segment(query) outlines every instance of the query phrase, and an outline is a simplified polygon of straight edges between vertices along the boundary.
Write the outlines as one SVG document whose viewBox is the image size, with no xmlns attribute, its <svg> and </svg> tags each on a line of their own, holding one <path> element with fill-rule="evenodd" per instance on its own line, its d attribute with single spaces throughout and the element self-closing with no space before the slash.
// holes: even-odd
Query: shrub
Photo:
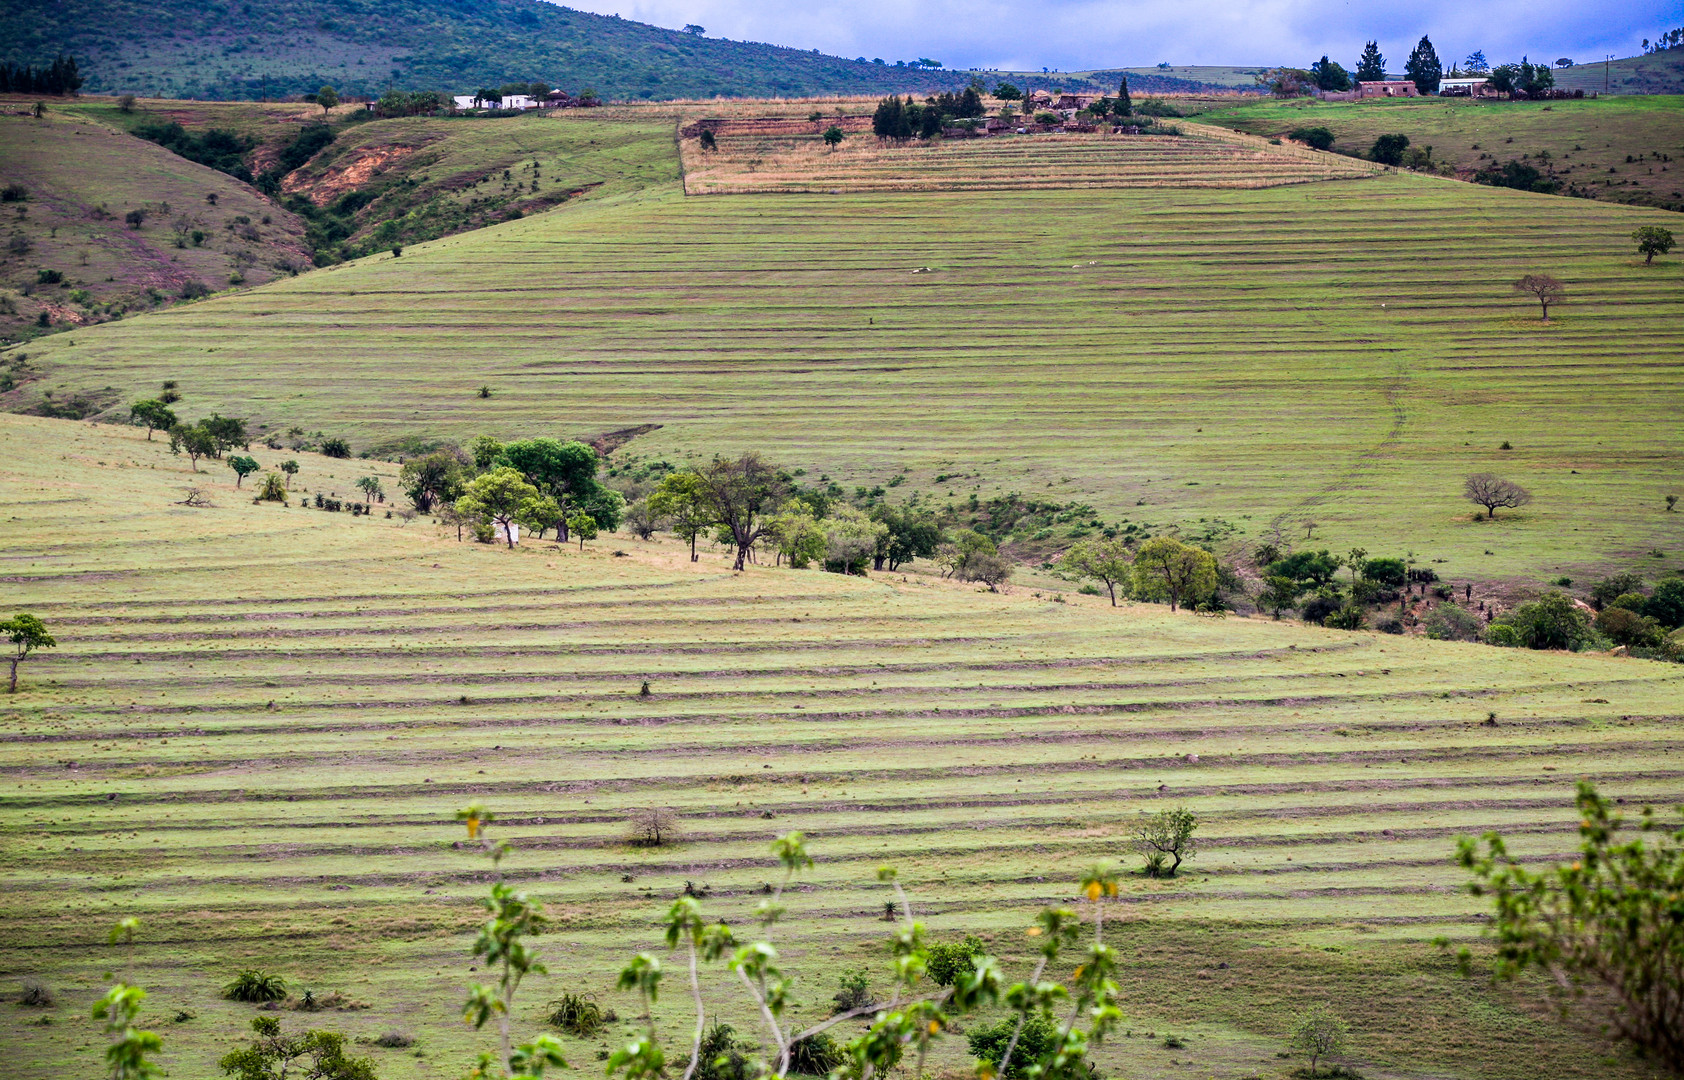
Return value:
<svg viewBox="0 0 1684 1080">
<path fill-rule="evenodd" d="M 23 1007 L 44 1008 L 52 1007 L 55 1003 L 55 997 L 49 986 L 37 980 L 31 979 L 24 981 L 19 1003 Z"/>
<path fill-rule="evenodd" d="M 1342 605 L 1339 599 L 1333 596 L 1325 595 L 1316 595 L 1306 602 L 1301 609 L 1301 617 L 1307 623 L 1322 624 L 1330 616 L 1339 611 Z"/>
<path fill-rule="evenodd" d="M 1658 584 L 1644 606 L 1642 613 L 1657 620 L 1661 625 L 1673 630 L 1684 625 L 1684 578 L 1668 578 Z"/>
<path fill-rule="evenodd" d="M 394 1029 L 385 1032 L 373 1040 L 374 1045 L 387 1048 L 407 1048 L 413 1045 L 415 1041 L 412 1037 L 400 1031 Z"/>
<path fill-rule="evenodd" d="M 938 985 L 945 987 L 954 985 L 958 978 L 972 969 L 974 957 L 984 952 L 983 942 L 973 935 L 967 934 L 962 941 L 934 943 L 929 946 L 926 971 L 929 977 Z"/>
<path fill-rule="evenodd" d="M 273 501 L 283 503 L 287 502 L 287 492 L 283 478 L 279 473 L 269 472 L 265 476 L 257 496 L 257 501 Z"/>
<path fill-rule="evenodd" d="M 1521 636 L 1515 627 L 1505 622 L 1492 622 L 1483 630 L 1482 638 L 1485 643 L 1493 646 L 1513 648 L 1519 647 L 1523 644 Z"/>
<path fill-rule="evenodd" d="M 183 300 L 194 300 L 209 295 L 212 291 L 209 286 L 201 281 L 194 279 L 186 282 L 180 287 L 178 294 Z"/>
<path fill-rule="evenodd" d="M 1337 610 L 1326 615 L 1322 621 L 1323 625 L 1330 628 L 1346 630 L 1354 630 L 1361 629 L 1365 622 L 1365 615 L 1363 609 L 1353 604 L 1346 604 Z"/>
<path fill-rule="evenodd" d="M 844 970 L 839 980 L 840 991 L 833 997 L 833 1015 L 869 1007 L 873 1004 L 874 998 L 869 989 L 869 974 L 864 968 Z"/>
<path fill-rule="evenodd" d="M 1386 134 L 1378 137 L 1371 148 L 1370 157 L 1375 161 L 1386 165 L 1397 166 L 1402 164 L 1404 153 L 1410 144 L 1408 136 L 1400 134 Z"/>
<path fill-rule="evenodd" d="M 997 1070 L 1012 1039 L 1013 1033 L 1017 1033 L 1017 1043 L 1004 1075 L 1008 1078 L 1019 1077 L 1027 1064 L 1039 1061 L 1056 1045 L 1059 1031 L 1052 1021 L 1037 1013 L 1032 1013 L 1024 1021 L 1022 1031 L 1017 1031 L 1018 1020 L 1017 1016 L 1006 1016 L 994 1025 L 970 1033 L 967 1038 L 972 1056 Z"/>
<path fill-rule="evenodd" d="M 224 998 L 233 1001 L 251 1003 L 262 1003 L 281 1000 L 286 997 L 285 982 L 281 976 L 270 974 L 258 969 L 249 969 L 240 972 L 236 978 L 223 989 Z"/>
<path fill-rule="evenodd" d="M 1658 621 L 1621 606 L 1611 606 L 1599 614 L 1595 621 L 1595 628 L 1616 644 L 1634 647 L 1657 648 L 1666 642 L 1666 630 Z"/>
<path fill-rule="evenodd" d="M 736 1039 L 732 1025 L 716 1021 L 702 1037 L 694 1080 L 754 1080 L 758 1071 L 745 1050 L 749 1049 Z"/>
<path fill-rule="evenodd" d="M 549 1023 L 581 1038 L 589 1037 L 619 1018 L 612 1010 L 603 1010 L 589 994 L 573 994 L 569 993 L 550 1003 Z"/>
<path fill-rule="evenodd" d="M 1599 609 L 1612 603 L 1622 595 L 1641 591 L 1644 582 L 1639 575 L 1623 572 L 1598 581 L 1591 589 L 1591 605 Z"/>
<path fill-rule="evenodd" d="M 844 1052 L 828 1032 L 822 1032 L 795 1043 L 790 1047 L 790 1064 L 789 1069 L 791 1073 L 815 1076 L 827 1076 L 844 1063 Z"/>
<path fill-rule="evenodd" d="M 1533 603 L 1522 605 L 1506 621 L 1514 627 L 1521 644 L 1532 649 L 1578 649 L 1589 637 L 1589 618 L 1564 594 L 1551 591 Z"/>
<path fill-rule="evenodd" d="M 1633 591 L 1634 592 L 1623 593 L 1606 606 L 1610 608 L 1621 608 L 1633 612 L 1642 613 L 1648 602 L 1648 597 L 1641 592 Z"/>
<path fill-rule="evenodd" d="M 341 438 L 334 437 L 322 440 L 320 451 L 325 456 L 342 459 L 351 457 L 351 451 L 347 442 Z"/>
<path fill-rule="evenodd" d="M 1455 604 L 1443 603 L 1430 612 L 1424 621 L 1425 635 L 1431 639 L 1455 641 L 1478 641 L 1482 625 L 1477 615 Z"/>
<path fill-rule="evenodd" d="M 1394 618 L 1388 619 L 1377 624 L 1376 629 L 1380 632 L 1395 635 L 1400 635 L 1404 633 L 1404 626 L 1400 620 Z"/>
<path fill-rule="evenodd" d="M 37 283 L 42 284 L 53 285 L 62 283 L 63 278 L 62 272 L 54 269 L 39 269 L 37 272 Z"/>
<path fill-rule="evenodd" d="M 1318 150 L 1326 151 L 1331 148 L 1336 138 L 1333 132 L 1324 126 L 1294 128 L 1289 134 L 1290 139 L 1304 143 Z"/>
</svg>

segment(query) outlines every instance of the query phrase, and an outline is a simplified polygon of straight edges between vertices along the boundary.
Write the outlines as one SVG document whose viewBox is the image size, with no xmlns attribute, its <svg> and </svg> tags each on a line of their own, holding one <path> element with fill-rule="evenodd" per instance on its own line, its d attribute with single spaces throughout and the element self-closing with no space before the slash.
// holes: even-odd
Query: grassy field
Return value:
<svg viewBox="0 0 1684 1080">
<path fill-rule="evenodd" d="M 111 971 L 151 988 L 146 1017 L 163 1032 L 173 1076 L 209 1076 L 252 1012 L 216 997 L 236 968 L 259 964 L 322 996 L 337 990 L 368 1008 L 284 1018 L 368 1038 L 397 1027 L 420 1040 L 408 1051 L 369 1047 L 385 1080 L 460 1076 L 479 1040 L 456 1021 L 484 866 L 454 844 L 453 810 L 476 799 L 502 813 L 513 873 L 561 918 L 541 944 L 553 974 L 527 989 L 520 1028 L 536 1031 L 547 998 L 584 989 L 631 1017 L 636 1005 L 610 991 L 613 971 L 636 949 L 657 947 L 655 917 L 687 880 L 711 889 L 708 910 L 741 923 L 768 868 L 769 837 L 802 828 L 817 856 L 778 940 L 798 981 L 799 1015 L 822 1015 L 842 967 L 884 968 L 878 863 L 893 861 L 938 936 L 978 931 L 1016 974 L 1026 967 L 1026 917 L 1041 904 L 1069 901 L 1075 867 L 1124 855 L 1129 827 L 1141 814 L 1183 802 L 1202 816 L 1200 853 L 1176 881 L 1128 880 L 1115 933 L 1125 952 L 1128 1034 L 1099 1053 L 1107 1077 L 1280 1076 L 1290 1064 L 1274 1056 L 1294 1010 L 1330 999 L 1355 1026 L 1353 1061 L 1370 1078 L 1641 1076 L 1529 1005 L 1529 993 L 1459 979 L 1427 939 L 1474 936 L 1479 908 L 1448 859 L 1454 835 L 1499 827 L 1531 858 L 1564 855 L 1572 840 L 1571 780 L 1586 775 L 1630 804 L 1677 795 L 1681 668 L 1608 656 L 1541 654 L 1184 614 L 1022 590 L 995 596 L 914 574 L 855 578 L 757 567 L 735 576 L 715 553 L 692 566 L 676 544 L 607 537 L 580 550 L 459 544 L 428 524 L 252 503 L 214 462 L 201 477 L 138 431 L 0 416 L 0 525 L 7 604 L 46 618 L 60 645 L 29 660 L 0 741 L 0 884 L 9 918 L 0 934 L 0 979 L 43 978 L 60 996 L 56 1010 L 0 1009 L 8 1075 L 29 1079 L 95 1071 L 100 1039 L 85 1011 Z M 629 812 L 670 805 L 683 819 L 682 843 L 646 850 L 622 842 Z M 301 455 L 300 494 L 348 491 L 354 477 L 390 466 Z M 130 913 L 144 920 L 134 948 L 104 946 L 106 926 Z M 625 1024 L 568 1051 L 585 1072 Z M 950 1076 L 966 1066 L 958 1038 L 934 1062 Z M 682 996 L 658 1014 L 669 1035 L 684 1030 Z M 747 1029 L 751 1020 L 716 983 L 725 1018 Z M 177 504 L 190 483 L 211 493 L 210 509 Z"/>
<path fill-rule="evenodd" d="M 128 137 L 77 112 L 53 108 L 41 119 L 20 115 L 0 115 L 0 186 L 19 185 L 25 197 L 2 205 L 0 224 L 7 245 L 0 249 L 0 340 L 18 341 L 42 331 L 37 322 L 42 312 L 57 327 L 86 325 L 174 300 L 191 284 L 220 292 L 236 284 L 257 285 L 311 264 L 298 219 L 226 175 L 185 160 L 156 145 Z M 138 229 L 125 224 L 125 215 L 140 209 L 147 217 Z M 41 271 L 58 272 L 61 282 L 41 284 Z M 178 225 L 185 241 L 176 245 Z"/>
<path fill-rule="evenodd" d="M 10 409 L 110 383 L 131 396 L 179 379 L 191 414 L 249 416 L 262 432 L 329 430 L 361 449 L 400 438 L 590 432 L 664 424 L 634 445 L 638 453 L 677 461 L 747 446 L 852 487 L 903 479 L 899 494 L 941 503 L 1006 491 L 1092 505 L 1108 521 L 1231 522 L 1248 543 L 1279 530 L 1335 546 L 1413 553 L 1446 576 L 1536 583 L 1638 565 L 1654 572 L 1678 566 L 1683 516 L 1663 512 L 1662 496 L 1680 485 L 1674 396 L 1681 351 L 1679 258 L 1642 265 L 1627 237 L 1638 224 L 1673 220 L 1657 211 L 1482 188 L 1437 178 L 1394 175 L 1256 190 L 1184 189 L 683 197 L 675 184 L 612 195 L 185 308 L 44 340 L 29 349 L 34 378 L 3 399 Z M 1535 491 L 1537 502 L 1510 520 L 1476 524 L 1459 494 L 1464 475 L 1484 469 L 1508 473 Z M 1546 326 L 1510 283 L 1538 271 L 1564 280 L 1570 300 Z"/>
<path fill-rule="evenodd" d="M 1526 161 L 1580 196 L 1629 204 L 1684 210 L 1684 96 L 1649 95 L 1546 102 L 1493 102 L 1436 98 L 1354 102 L 1269 101 L 1201 114 L 1200 120 L 1273 137 L 1284 136 L 1297 127 L 1325 126 L 1335 133 L 1337 151 L 1366 155 L 1379 135 L 1393 133 L 1407 134 L 1413 146 L 1431 146 L 1434 160 L 1449 164 L 1463 174 L 1512 160 Z"/>
<path fill-rule="evenodd" d="M 1293 146 L 1272 146 L 1263 140 L 1204 125 L 1178 123 L 1179 135 L 1045 134 L 945 140 L 904 145 L 884 145 L 863 128 L 834 148 L 825 145 L 819 132 L 766 131 L 763 124 L 725 124 L 715 131 L 717 150 L 702 150 L 698 137 L 682 139 L 686 194 L 932 191 L 1121 188 L 1255 188 L 1375 175 L 1380 166 Z M 821 129 L 824 121 L 802 126 Z"/>
</svg>

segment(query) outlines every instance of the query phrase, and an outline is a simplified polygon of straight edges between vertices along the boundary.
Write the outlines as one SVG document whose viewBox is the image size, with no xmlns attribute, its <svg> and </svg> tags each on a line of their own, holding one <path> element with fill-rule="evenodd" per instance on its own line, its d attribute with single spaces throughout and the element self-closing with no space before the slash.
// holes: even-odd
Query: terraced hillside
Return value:
<svg viewBox="0 0 1684 1080">
<path fill-rule="evenodd" d="M 1272 137 L 1285 137 L 1298 128 L 1324 126 L 1334 133 L 1336 151 L 1365 156 L 1381 134 L 1405 134 L 1415 147 L 1430 147 L 1434 161 L 1466 178 L 1478 170 L 1499 167 L 1513 160 L 1536 169 L 1542 179 L 1555 181 L 1564 195 L 1684 211 L 1684 96 L 1644 95 L 1546 102 L 1475 101 L 1437 98 L 1355 102 L 1275 101 L 1227 107 L 1202 114 L 1202 120 Z"/>
<path fill-rule="evenodd" d="M 360 450 L 394 440 L 665 426 L 637 441 L 637 452 L 674 461 L 747 446 L 845 485 L 882 486 L 938 503 L 1012 491 L 1092 507 L 1107 521 L 1229 522 L 1246 543 L 1280 530 L 1336 547 L 1412 552 L 1442 573 L 1541 584 L 1639 564 L 1657 572 L 1677 566 L 1684 517 L 1664 511 L 1682 466 L 1670 395 L 1684 352 L 1679 259 L 1643 266 L 1628 237 L 1637 224 L 1671 221 L 1667 213 L 1483 188 L 1442 179 L 1392 176 L 1251 190 L 1185 189 L 682 197 L 675 184 L 576 202 L 556 211 L 310 274 L 253 292 L 36 342 L 10 408 L 109 384 L 136 396 L 176 378 L 197 410 L 251 418 L 266 431 L 333 429 Z M 1459 494 L 1466 474 L 1509 473 L 1537 496 L 1513 521 L 1477 524 Z M 1530 272 L 1556 275 L 1569 292 L 1547 327 L 1512 282 Z"/>
<path fill-rule="evenodd" d="M 750 121 L 720 124 L 715 131 L 717 150 L 703 150 L 698 137 L 682 140 L 686 194 L 825 192 L 831 194 L 872 192 L 1124 188 L 1255 188 L 1375 175 L 1380 166 L 1293 146 L 1272 146 L 1263 140 L 1204 125 L 1184 124 L 1179 135 L 1050 134 L 943 140 L 929 144 L 886 145 L 871 136 L 868 125 L 832 149 L 820 137 L 824 122 L 808 124 L 809 131 L 796 134 Z"/>
<path fill-rule="evenodd" d="M 478 1043 L 456 1020 L 484 866 L 455 845 L 454 809 L 476 799 L 500 812 L 513 870 L 561 919 L 541 944 L 553 974 L 527 993 L 519 1024 L 536 1031 L 548 996 L 583 989 L 631 1018 L 636 1006 L 610 993 L 612 973 L 633 950 L 656 947 L 656 914 L 687 880 L 710 891 L 708 910 L 740 922 L 768 874 L 765 842 L 789 828 L 806 831 L 820 862 L 796 894 L 783 943 L 805 1013 L 824 1012 L 842 967 L 882 968 L 879 863 L 894 862 L 938 935 L 981 932 L 1015 972 L 1026 960 L 1025 918 L 1040 904 L 1068 900 L 1075 866 L 1124 857 L 1127 834 L 1141 814 L 1183 803 L 1201 815 L 1200 853 L 1176 881 L 1128 880 L 1122 900 L 1129 1035 L 1100 1053 L 1108 1076 L 1276 1075 L 1279 1039 L 1296 1008 L 1330 999 L 1356 1026 L 1354 1060 L 1366 1075 L 1500 1077 L 1637 1075 L 1528 1006 L 1529 996 L 1458 979 L 1426 939 L 1474 935 L 1478 908 L 1447 858 L 1455 834 L 1501 827 L 1528 856 L 1557 856 L 1571 843 L 1571 779 L 1586 775 L 1631 803 L 1677 793 L 1681 668 L 1614 657 L 1532 653 L 1104 605 L 1088 597 L 979 593 L 916 574 L 856 578 L 753 567 L 736 576 L 712 553 L 693 566 L 677 545 L 608 537 L 586 548 L 465 546 L 427 524 L 252 503 L 213 473 L 200 477 L 136 431 L 0 416 L 0 536 L 7 604 L 44 617 L 60 644 L 28 660 L 0 742 L 1 979 L 41 978 L 60 994 L 48 1028 L 29 1010 L 0 1010 L 12 1077 L 56 1077 L 98 1044 L 85 1008 L 108 970 L 144 984 L 175 1075 L 208 1075 L 251 1013 L 216 996 L 235 968 L 258 964 L 321 996 L 340 991 L 368 1008 L 283 1018 L 369 1038 L 395 1027 L 420 1039 L 413 1051 L 369 1048 L 386 1080 L 459 1075 Z M 682 841 L 653 850 L 624 844 L 628 815 L 652 804 L 679 814 Z M 341 490 L 368 465 L 300 455 L 307 491 Z M 144 921 L 132 950 L 103 946 L 106 926 L 129 913 Z M 581 1067 L 619 1036 L 619 1024 L 569 1050 Z M 211 494 L 211 509 L 176 505 L 188 482 Z M 963 1041 L 954 1039 L 936 1066 L 963 1068 Z M 663 997 L 662 1024 L 682 1028 L 682 1007 Z"/>
</svg>

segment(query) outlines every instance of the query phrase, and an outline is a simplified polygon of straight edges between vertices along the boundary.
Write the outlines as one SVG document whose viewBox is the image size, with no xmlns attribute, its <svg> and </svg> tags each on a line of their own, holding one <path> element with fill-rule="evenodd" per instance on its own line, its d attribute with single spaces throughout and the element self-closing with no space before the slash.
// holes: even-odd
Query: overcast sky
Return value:
<svg viewBox="0 0 1684 1080">
<path fill-rule="evenodd" d="M 1423 32 L 1430 35 L 1443 61 L 1481 48 L 1492 62 L 1570 57 L 1580 62 L 1638 53 L 1640 40 L 1684 23 L 1684 2 L 1591 0 L 1204 0 L 818 0 L 567 0 L 566 6 L 677 28 L 691 22 L 704 26 L 709 36 L 773 43 L 849 57 L 940 60 L 950 67 L 1075 70 L 1156 64 L 1305 64 L 1327 53 L 1350 69 L 1367 38 L 1377 39 L 1390 69 L 1397 70 Z"/>
</svg>

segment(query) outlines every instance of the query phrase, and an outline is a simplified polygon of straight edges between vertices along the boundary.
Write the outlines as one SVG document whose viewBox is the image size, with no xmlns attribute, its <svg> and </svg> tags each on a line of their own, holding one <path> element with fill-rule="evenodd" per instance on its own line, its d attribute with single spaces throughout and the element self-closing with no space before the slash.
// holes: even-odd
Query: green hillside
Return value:
<svg viewBox="0 0 1684 1080">
<path fill-rule="evenodd" d="M 1557 88 L 1603 94 L 1684 94 L 1684 48 L 1674 48 L 1658 52 L 1614 60 L 1605 65 L 1601 63 L 1584 63 L 1554 73 Z"/>
<path fill-rule="evenodd" d="M 1414 551 L 1442 571 L 1537 584 L 1638 559 L 1658 571 L 1678 563 L 1684 516 L 1662 509 L 1680 474 L 1671 398 L 1656 391 L 1681 373 L 1680 260 L 1644 265 L 1627 238 L 1639 224 L 1672 221 L 1668 213 L 1399 175 L 1250 190 L 1158 188 L 973 192 L 685 196 L 670 182 L 572 202 L 546 213 L 304 275 L 264 289 L 31 344 L 35 376 L 3 400 L 12 408 L 108 382 L 134 394 L 177 378 L 197 409 L 250 417 L 267 432 L 329 430 L 364 450 L 412 437 L 457 439 L 665 425 L 636 445 L 674 460 L 745 446 L 851 486 L 887 486 L 941 505 L 1014 492 L 1093 506 L 1108 523 L 1226 522 L 1246 541 L 1315 521 L 1329 544 Z M 1468 472 L 1512 472 L 1538 496 L 1513 523 L 1475 524 L 1459 490 Z M 1511 283 L 1531 272 L 1565 281 L 1569 299 L 1546 327 Z M 1035 141 L 999 139 L 996 152 L 1015 155 Z"/>
<path fill-rule="evenodd" d="M 77 57 L 88 80 L 83 92 L 221 99 L 275 97 L 314 90 L 325 82 L 354 93 L 375 94 L 388 87 L 465 91 L 509 81 L 543 80 L 571 91 L 590 87 L 611 98 L 771 96 L 951 89 L 967 81 L 966 74 L 848 60 L 799 49 L 710 38 L 528 0 L 428 3 L 416 0 L 269 0 L 259 3 L 117 0 L 25 0 L 0 7 L 0 60 L 38 63 L 64 50 Z"/>
</svg>

